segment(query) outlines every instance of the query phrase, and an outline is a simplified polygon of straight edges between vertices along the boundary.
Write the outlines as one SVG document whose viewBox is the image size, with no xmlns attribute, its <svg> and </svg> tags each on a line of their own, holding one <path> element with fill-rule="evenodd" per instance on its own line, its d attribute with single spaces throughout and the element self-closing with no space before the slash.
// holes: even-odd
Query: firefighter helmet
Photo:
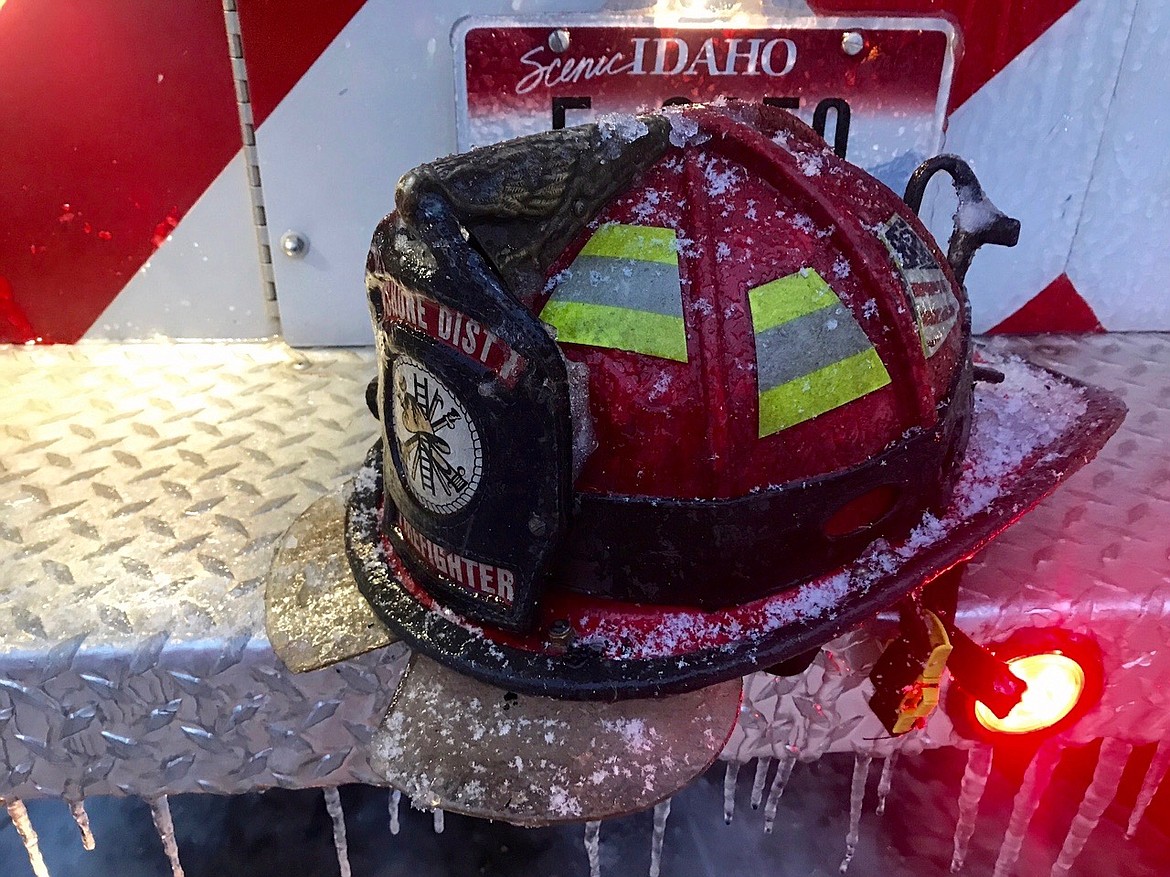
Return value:
<svg viewBox="0 0 1170 877">
<path fill-rule="evenodd" d="M 847 625 L 895 601 L 957 558 L 851 589 L 834 573 L 878 538 L 901 539 L 931 509 L 946 505 L 964 451 L 973 407 L 968 303 L 960 281 L 912 209 L 878 181 L 838 157 L 795 116 L 766 107 L 694 108 L 537 135 L 420 166 L 399 183 L 396 210 L 377 227 L 367 265 L 367 283 L 381 370 L 372 404 L 384 433 L 351 503 L 348 539 L 358 582 L 381 616 L 416 647 L 479 677 L 519 690 L 574 697 L 630 697 L 697 687 L 806 652 Z"/>
</svg>

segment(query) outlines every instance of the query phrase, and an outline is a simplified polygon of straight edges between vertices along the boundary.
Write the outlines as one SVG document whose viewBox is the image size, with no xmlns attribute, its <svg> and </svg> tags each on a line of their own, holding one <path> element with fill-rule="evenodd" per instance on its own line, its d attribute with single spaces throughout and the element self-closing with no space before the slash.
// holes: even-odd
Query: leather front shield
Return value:
<svg viewBox="0 0 1170 877">
<path fill-rule="evenodd" d="M 381 355 L 378 405 L 383 428 L 386 494 L 383 529 L 411 572 L 437 600 L 469 618 L 514 630 L 530 627 L 549 556 L 565 531 L 571 492 L 572 431 L 566 365 L 556 345 L 537 318 L 506 291 L 495 269 L 480 254 L 441 193 L 421 193 L 405 202 L 377 229 L 368 265 L 367 282 Z"/>
</svg>

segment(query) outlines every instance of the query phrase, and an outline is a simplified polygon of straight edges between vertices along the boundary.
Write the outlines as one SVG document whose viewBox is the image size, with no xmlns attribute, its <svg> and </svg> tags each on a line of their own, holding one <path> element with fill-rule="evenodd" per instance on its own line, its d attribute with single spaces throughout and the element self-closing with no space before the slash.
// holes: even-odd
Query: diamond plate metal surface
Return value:
<svg viewBox="0 0 1170 877">
<path fill-rule="evenodd" d="M 172 641 L 226 638 L 261 629 L 263 604 L 257 597 L 278 539 L 304 507 L 352 474 L 375 435 L 376 423 L 362 405 L 365 381 L 374 372 L 370 354 L 353 352 L 299 353 L 279 345 L 159 344 L 0 349 L 0 396 L 5 414 L 0 430 L 0 584 L 4 589 L 4 647 L 39 647 L 84 634 L 92 645 L 136 642 L 143 632 L 166 631 Z"/>
<path fill-rule="evenodd" d="M 360 403 L 374 368 L 370 351 L 294 351 L 281 345 L 167 344 L 0 348 L 0 664 L 0 795 L 19 797 L 132 793 L 149 796 L 184 791 L 237 792 L 270 785 L 318 785 L 375 780 L 364 757 L 371 732 L 383 715 L 405 664 L 405 649 L 394 646 L 318 672 L 295 676 L 277 660 L 264 635 L 263 581 L 278 542 L 298 513 L 351 476 L 374 437 L 376 423 Z"/>
</svg>

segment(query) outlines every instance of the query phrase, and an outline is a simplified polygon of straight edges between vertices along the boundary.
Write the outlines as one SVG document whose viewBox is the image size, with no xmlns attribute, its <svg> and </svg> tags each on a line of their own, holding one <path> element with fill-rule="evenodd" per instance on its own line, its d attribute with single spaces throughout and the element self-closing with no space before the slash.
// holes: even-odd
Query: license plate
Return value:
<svg viewBox="0 0 1170 877">
<path fill-rule="evenodd" d="M 458 145 L 461 151 L 523 135 L 593 121 L 603 114 L 648 112 L 663 105 L 736 99 L 759 101 L 790 109 L 818 130 L 837 151 L 901 193 L 913 168 L 940 148 L 955 56 L 956 34 L 950 23 L 938 18 L 802 18 L 757 27 L 665 26 L 648 21 L 609 17 L 551 16 L 538 21 L 473 17 L 460 22 L 453 35 L 456 63 Z"/>
</svg>

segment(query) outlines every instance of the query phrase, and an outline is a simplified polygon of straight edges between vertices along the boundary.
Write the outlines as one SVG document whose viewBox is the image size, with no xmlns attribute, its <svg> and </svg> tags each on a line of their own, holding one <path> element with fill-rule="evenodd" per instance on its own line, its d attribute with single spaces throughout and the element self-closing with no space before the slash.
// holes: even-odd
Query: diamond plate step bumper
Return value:
<svg viewBox="0 0 1170 877">
<path fill-rule="evenodd" d="M 273 785 L 310 786 L 376 781 L 367 747 L 407 662 L 399 643 L 308 674 L 292 674 L 274 654 L 265 635 L 263 582 L 281 535 L 313 501 L 339 487 L 356 469 L 377 427 L 360 402 L 375 365 L 368 350 L 293 351 L 279 344 L 146 344 L 0 349 L 0 591 L 0 795 L 18 797 L 244 791 Z M 990 340 L 992 349 L 1012 352 L 1123 394 L 1131 416 L 1101 456 L 972 562 L 960 600 L 960 626 L 983 642 L 1023 625 L 1058 625 L 1095 633 L 1103 646 L 1110 683 L 1104 703 L 1073 730 L 1078 738 L 1119 735 L 1152 741 L 1165 735 L 1170 718 L 1166 676 L 1170 566 L 1164 534 L 1170 531 L 1170 413 L 1170 335 L 1134 335 Z M 924 730 L 895 742 L 879 740 L 865 705 L 865 675 L 877 652 L 871 635 L 854 632 L 829 645 L 805 676 L 788 681 L 756 673 L 748 677 L 743 712 L 724 757 L 740 761 L 798 746 L 804 758 L 831 751 L 945 745 L 960 742 L 941 710 Z"/>
</svg>

